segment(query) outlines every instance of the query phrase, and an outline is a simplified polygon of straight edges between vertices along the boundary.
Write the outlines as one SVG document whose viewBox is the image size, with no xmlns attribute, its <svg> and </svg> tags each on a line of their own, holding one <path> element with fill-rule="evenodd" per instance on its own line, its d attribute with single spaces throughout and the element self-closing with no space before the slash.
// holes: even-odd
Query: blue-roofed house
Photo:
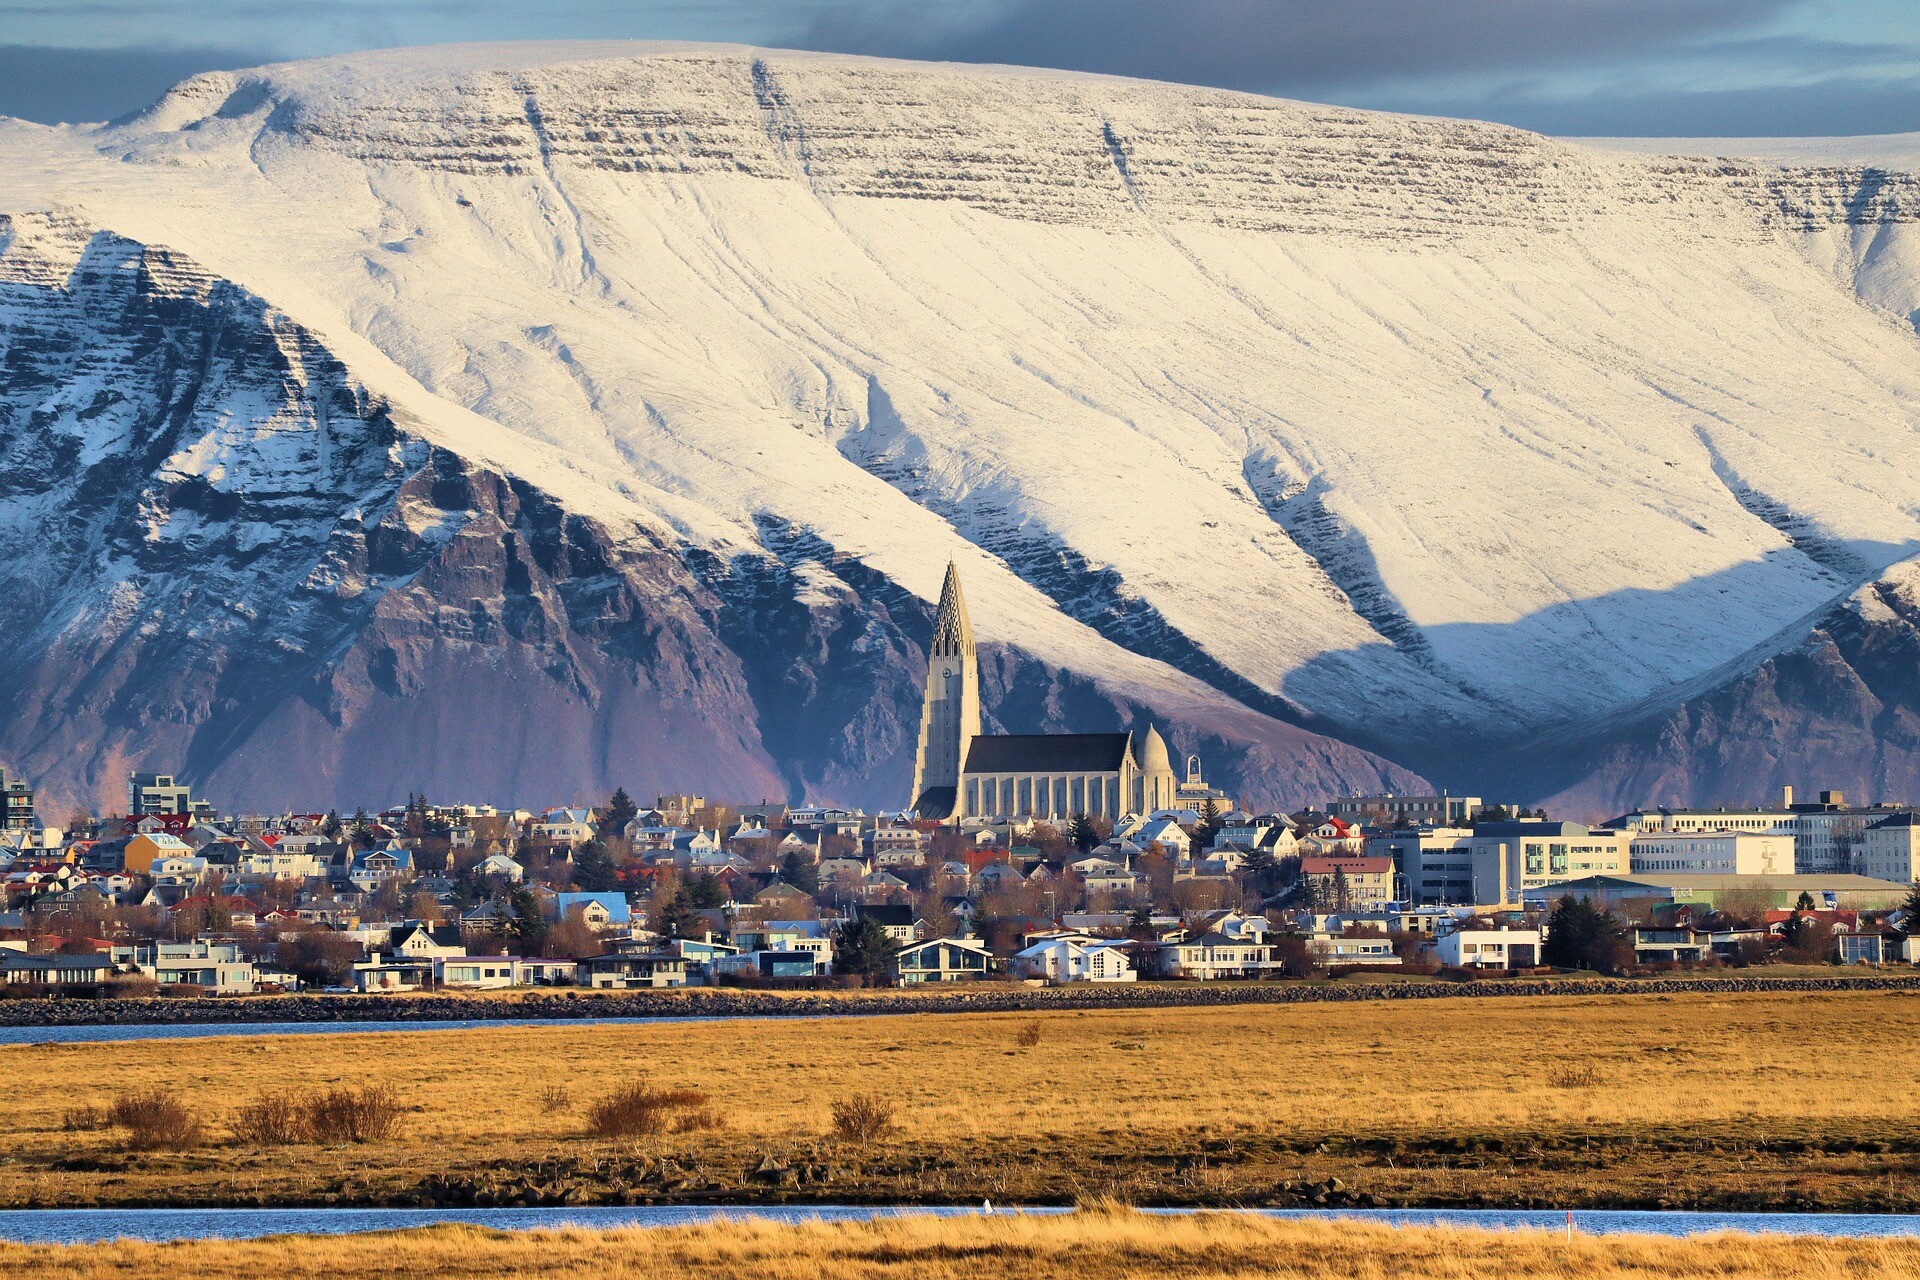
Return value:
<svg viewBox="0 0 1920 1280">
<path fill-rule="evenodd" d="M 625 895 L 617 891 L 597 892 L 562 892 L 554 896 L 554 917 L 563 921 L 576 913 L 590 928 L 625 927 L 632 922 L 630 905 Z"/>
</svg>

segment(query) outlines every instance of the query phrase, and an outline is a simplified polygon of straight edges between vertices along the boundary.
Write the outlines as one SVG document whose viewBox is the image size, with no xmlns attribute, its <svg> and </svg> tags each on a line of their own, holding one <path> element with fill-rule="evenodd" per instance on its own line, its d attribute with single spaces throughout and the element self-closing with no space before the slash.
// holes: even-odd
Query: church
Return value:
<svg viewBox="0 0 1920 1280">
<path fill-rule="evenodd" d="M 1131 732 L 1085 734 L 989 735 L 982 733 L 977 651 L 955 565 L 949 564 L 935 618 L 915 764 L 912 810 L 922 819 L 953 823 L 1027 817 L 1061 823 L 1080 814 L 1112 818 L 1176 807 L 1182 790 L 1163 738 L 1152 726 L 1138 742 Z M 1189 762 L 1190 781 L 1198 781 L 1198 758 Z"/>
</svg>

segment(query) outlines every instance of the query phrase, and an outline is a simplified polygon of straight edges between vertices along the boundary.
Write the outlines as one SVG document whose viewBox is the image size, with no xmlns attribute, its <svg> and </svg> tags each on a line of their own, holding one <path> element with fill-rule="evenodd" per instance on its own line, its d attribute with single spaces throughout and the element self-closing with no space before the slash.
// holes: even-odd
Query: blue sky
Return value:
<svg viewBox="0 0 1920 1280">
<path fill-rule="evenodd" d="M 101 119 L 139 108 L 176 80 L 195 71 L 376 47 L 466 40 L 644 38 L 716 40 L 899 56 L 1066 67 L 1245 89 L 1359 106 L 1481 117 L 1560 134 L 1757 135 L 1920 131 L 1920 0 L 951 0 L 120 0 L 0 0 L 0 113 L 47 121 Z"/>
</svg>

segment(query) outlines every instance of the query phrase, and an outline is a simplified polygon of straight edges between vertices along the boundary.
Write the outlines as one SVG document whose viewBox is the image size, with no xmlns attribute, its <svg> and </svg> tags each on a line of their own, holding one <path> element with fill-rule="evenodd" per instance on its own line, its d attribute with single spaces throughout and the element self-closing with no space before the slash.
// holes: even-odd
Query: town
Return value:
<svg viewBox="0 0 1920 1280">
<path fill-rule="evenodd" d="M 621 789 L 601 805 L 508 810 L 415 797 L 379 813 L 225 814 L 169 774 L 131 774 L 125 813 L 46 823 L 27 784 L 1 775 L 0 993 L 235 995 L 285 991 L 397 993 L 526 987 L 625 989 L 707 985 L 813 987 L 997 980 L 1041 983 L 1306 979 L 1345 974 L 1475 975 L 1585 969 L 1615 974 L 1774 963 L 1920 964 L 1920 817 L 1906 804 L 1851 805 L 1837 791 L 1757 809 L 1642 809 L 1593 828 L 1469 796 L 1343 796 L 1295 813 L 1250 814 L 1204 783 L 1195 759 L 1172 807 L 1115 816 L 976 815 L 955 822 L 829 807 L 716 803 L 697 795 L 661 795 L 642 808 Z"/>
</svg>

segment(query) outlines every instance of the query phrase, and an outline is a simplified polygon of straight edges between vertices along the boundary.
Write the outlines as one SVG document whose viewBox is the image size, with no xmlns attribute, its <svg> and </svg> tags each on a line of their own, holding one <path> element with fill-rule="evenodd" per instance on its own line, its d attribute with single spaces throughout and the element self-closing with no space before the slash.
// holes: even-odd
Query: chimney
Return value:
<svg viewBox="0 0 1920 1280">
<path fill-rule="evenodd" d="M 1785 785 L 1782 789 L 1782 807 L 1790 809 L 1794 801 L 1794 788 L 1790 785 Z"/>
</svg>

